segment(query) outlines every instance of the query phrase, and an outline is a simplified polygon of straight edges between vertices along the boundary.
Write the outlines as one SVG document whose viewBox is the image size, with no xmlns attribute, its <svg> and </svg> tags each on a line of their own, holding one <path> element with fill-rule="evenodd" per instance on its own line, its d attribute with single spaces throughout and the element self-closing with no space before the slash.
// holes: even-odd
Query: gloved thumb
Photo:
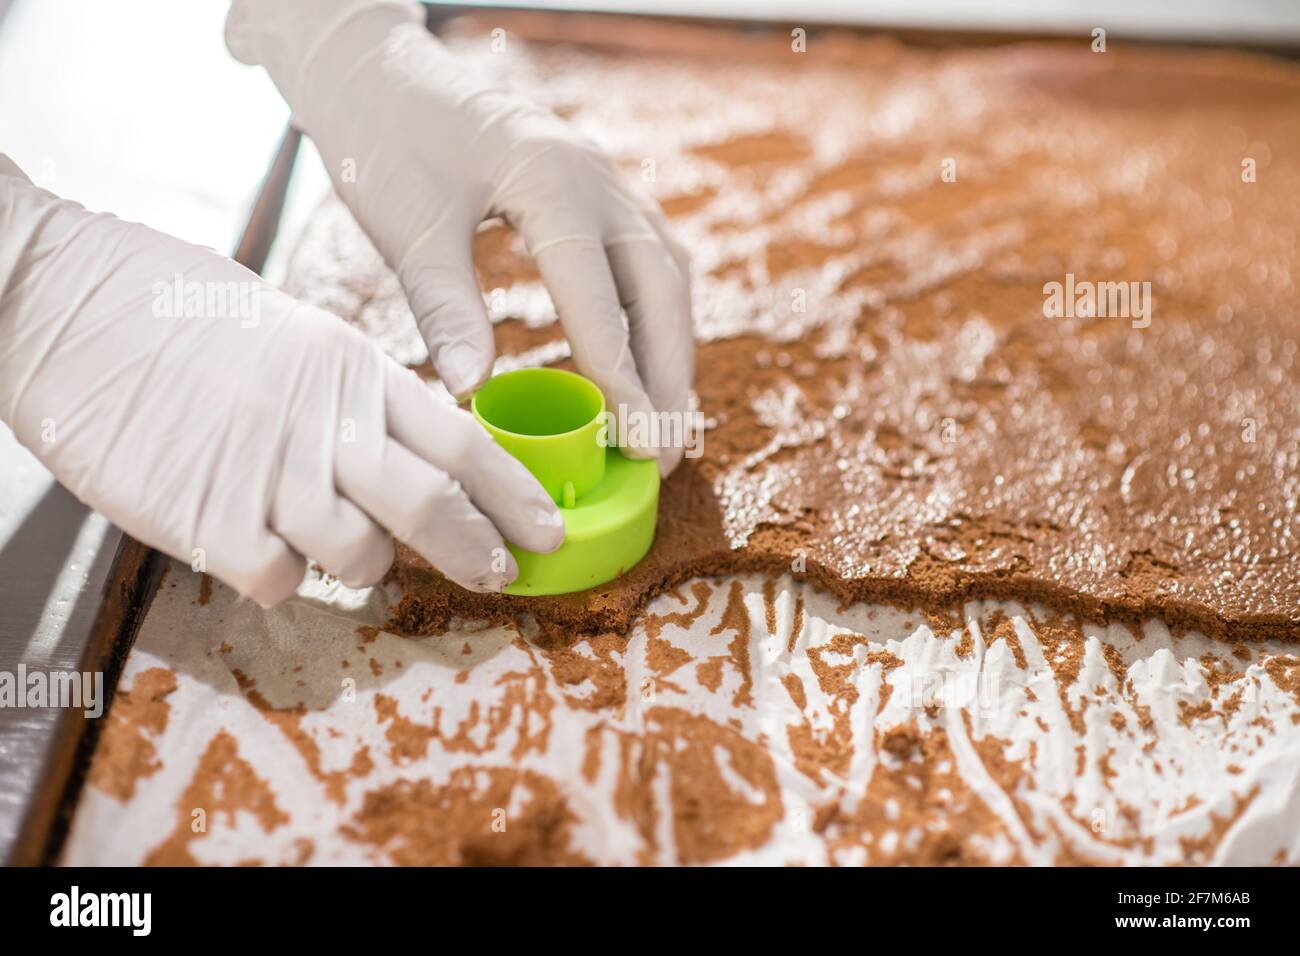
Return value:
<svg viewBox="0 0 1300 956">
<path fill-rule="evenodd" d="M 419 330 L 428 348 L 435 370 L 449 392 L 458 400 L 466 399 L 491 375 L 495 356 L 495 346 L 492 328 L 468 250 L 462 259 L 439 262 L 416 262 L 405 268 L 400 277 Z"/>
</svg>

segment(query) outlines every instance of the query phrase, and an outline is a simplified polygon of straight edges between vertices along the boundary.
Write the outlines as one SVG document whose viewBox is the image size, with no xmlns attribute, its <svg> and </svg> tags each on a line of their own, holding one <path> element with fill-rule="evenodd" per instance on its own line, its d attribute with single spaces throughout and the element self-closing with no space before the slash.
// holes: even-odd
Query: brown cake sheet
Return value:
<svg viewBox="0 0 1300 956">
<path fill-rule="evenodd" d="M 657 540 L 648 558 L 613 584 L 557 599 L 470 595 L 401 547 L 391 578 L 402 591 L 390 627 L 407 635 L 440 631 L 456 618 L 506 621 L 526 612 L 548 629 L 625 632 L 651 597 L 690 577 L 766 569 L 808 577 L 841 598 L 940 608 L 981 596 L 1036 601 L 1094 619 L 1156 618 L 1225 638 L 1300 637 L 1300 443 L 1296 292 L 1300 214 L 1300 67 L 1239 53 L 1068 44 L 928 51 L 846 34 L 813 35 L 799 54 L 786 36 L 621 20 L 501 16 L 460 25 L 451 42 L 461 54 L 550 105 L 603 145 L 663 206 L 694 255 L 698 402 L 709 424 L 700 458 L 685 461 L 662 488 Z M 293 260 L 289 289 L 377 332 L 396 355 L 409 320 L 399 289 L 337 203 L 307 233 Z M 475 255 L 497 326 L 501 365 L 569 363 L 544 290 L 517 237 L 499 224 L 481 231 Z M 1079 282 L 1150 282 L 1150 319 L 1044 316 L 1044 286 L 1072 274 Z M 491 53 L 486 35 L 499 24 L 512 31 L 506 55 Z"/>
</svg>

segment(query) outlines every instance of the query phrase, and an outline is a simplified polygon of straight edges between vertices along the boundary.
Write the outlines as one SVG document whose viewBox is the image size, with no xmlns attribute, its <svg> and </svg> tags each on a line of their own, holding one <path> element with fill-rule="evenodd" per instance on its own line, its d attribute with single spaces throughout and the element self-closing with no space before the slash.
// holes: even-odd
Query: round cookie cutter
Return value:
<svg viewBox="0 0 1300 956">
<path fill-rule="evenodd" d="M 528 368 L 503 373 L 487 381 L 472 398 L 471 412 L 502 448 L 526 466 L 560 508 L 566 528 L 563 546 L 549 554 L 532 553 L 506 542 L 519 567 L 519 576 L 504 591 L 513 595 L 552 595 L 584 590 L 617 578 L 639 562 L 654 541 L 660 480 L 656 460 L 629 460 L 616 448 L 606 448 L 602 442 L 607 428 L 604 397 L 596 385 L 578 374 L 551 368 Z"/>
</svg>

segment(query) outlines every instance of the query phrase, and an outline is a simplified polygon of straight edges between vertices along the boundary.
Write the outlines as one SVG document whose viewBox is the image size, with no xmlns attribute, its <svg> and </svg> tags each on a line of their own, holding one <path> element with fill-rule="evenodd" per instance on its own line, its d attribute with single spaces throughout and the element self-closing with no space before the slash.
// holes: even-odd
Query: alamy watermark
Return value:
<svg viewBox="0 0 1300 956">
<path fill-rule="evenodd" d="M 16 672 L 0 671 L 0 709 L 49 708 L 82 709 L 85 717 L 92 719 L 102 716 L 104 708 L 104 676 L 102 672 L 53 671 L 30 670 L 20 662 Z"/>
<path fill-rule="evenodd" d="M 134 936 L 148 936 L 151 931 L 151 892 L 123 892 L 119 893 L 82 891 L 78 885 L 71 885 L 69 892 L 53 894 L 50 899 L 51 910 L 49 920 L 52 927 L 114 927 L 129 928 Z"/>
<path fill-rule="evenodd" d="M 158 281 L 152 287 L 154 316 L 158 318 L 185 319 L 199 318 L 238 319 L 242 328 L 256 328 L 260 322 L 260 296 L 265 286 L 256 281 L 241 281 L 187 280 L 179 272 L 169 281 Z"/>
<path fill-rule="evenodd" d="M 1151 324 L 1153 305 L 1150 281 L 1110 281 L 1096 282 L 1076 279 L 1074 273 L 1067 273 L 1064 282 L 1050 281 L 1043 286 L 1044 301 L 1043 313 L 1046 318 L 1129 318 L 1134 329 L 1145 329 Z"/>
<path fill-rule="evenodd" d="M 650 413 L 630 409 L 621 403 L 615 412 L 607 410 L 602 414 L 604 419 L 596 439 L 603 448 L 615 444 L 611 436 L 617 436 L 620 444 L 637 448 L 661 449 L 670 448 L 683 448 L 685 458 L 697 458 L 702 455 L 705 426 L 704 415 L 699 411 L 658 411 Z"/>
<path fill-rule="evenodd" d="M 925 669 L 914 673 L 903 671 L 893 676 L 894 693 L 913 711 L 939 709 L 967 710 L 985 716 L 994 715 L 1003 699 L 1001 676 L 995 671 L 961 672 L 948 669 Z"/>
</svg>

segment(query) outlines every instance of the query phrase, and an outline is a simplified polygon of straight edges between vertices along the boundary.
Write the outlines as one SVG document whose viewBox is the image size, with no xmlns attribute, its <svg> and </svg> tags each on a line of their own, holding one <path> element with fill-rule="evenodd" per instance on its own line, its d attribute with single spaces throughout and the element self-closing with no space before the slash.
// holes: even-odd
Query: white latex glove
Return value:
<svg viewBox="0 0 1300 956">
<path fill-rule="evenodd" d="M 501 589 L 518 574 L 501 534 L 529 550 L 552 551 L 564 540 L 558 509 L 524 467 L 498 447 L 468 413 L 449 404 L 342 320 L 288 298 L 224 256 L 86 209 L 32 186 L 8 159 L 0 155 L 0 416 L 66 487 L 137 538 L 187 563 L 205 562 L 207 570 L 267 607 L 291 595 L 304 577 L 306 555 L 353 587 L 377 583 L 392 562 L 391 531 L 455 581 L 472 589 Z M 183 295 L 172 296 L 179 276 Z"/>
<path fill-rule="evenodd" d="M 337 190 L 398 276 L 442 382 L 459 398 L 471 393 L 490 375 L 495 355 L 493 333 L 470 257 L 472 236 L 483 219 L 498 216 L 520 232 L 554 301 L 578 369 L 600 386 L 613 413 L 623 404 L 629 413 L 687 412 L 693 371 L 688 258 L 654 205 L 633 197 L 608 159 L 558 117 L 467 72 L 423 26 L 423 13 L 416 4 L 357 0 L 234 0 L 227 24 L 227 45 L 242 62 L 263 64 L 293 109 L 295 120 L 317 143 Z M 683 449 L 628 449 L 634 457 L 658 456 L 665 475 L 679 462 Z"/>
</svg>

